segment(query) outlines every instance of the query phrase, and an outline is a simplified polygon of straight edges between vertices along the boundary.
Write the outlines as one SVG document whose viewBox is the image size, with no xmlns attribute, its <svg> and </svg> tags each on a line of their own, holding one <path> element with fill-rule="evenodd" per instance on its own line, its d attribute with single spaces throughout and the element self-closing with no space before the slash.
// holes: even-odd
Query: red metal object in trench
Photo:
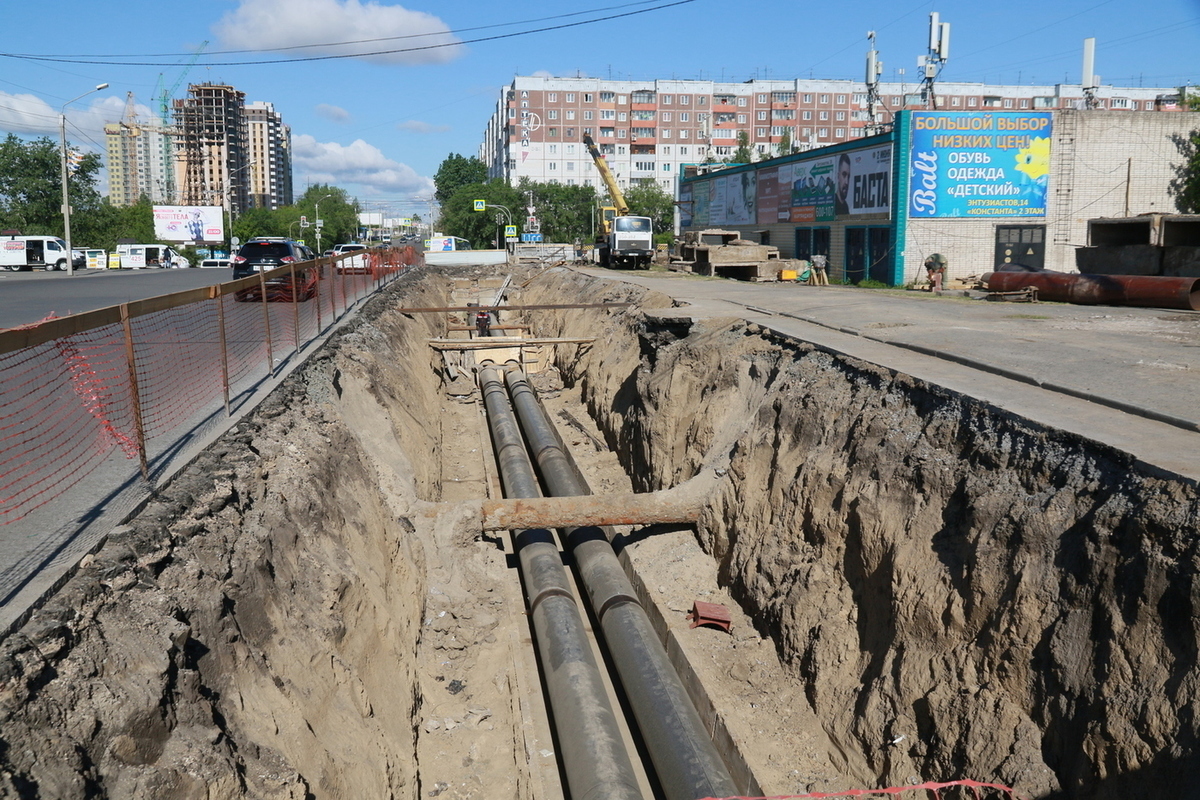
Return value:
<svg viewBox="0 0 1200 800">
<path fill-rule="evenodd" d="M 1031 287 L 1036 289 L 1039 300 L 1095 305 L 1115 305 L 1196 310 L 1200 310 L 1200 278 L 1187 277 L 1073 274 L 1045 272 L 990 272 L 981 277 L 990 292 L 1011 292 Z"/>
</svg>

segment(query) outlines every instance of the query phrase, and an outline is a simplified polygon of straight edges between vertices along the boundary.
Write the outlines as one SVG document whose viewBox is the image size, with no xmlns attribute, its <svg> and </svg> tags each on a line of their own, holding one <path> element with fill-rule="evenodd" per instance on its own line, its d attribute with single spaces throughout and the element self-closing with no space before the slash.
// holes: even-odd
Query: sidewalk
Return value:
<svg viewBox="0 0 1200 800">
<path fill-rule="evenodd" d="M 988 402 L 1041 423 L 1108 444 L 1169 472 L 1200 481 L 1200 359 L 1200 313 L 1174 310 L 1037 303 L 995 303 L 958 297 L 936 297 L 925 293 L 783 283 L 758 284 L 669 273 L 636 273 L 583 268 L 585 274 L 637 284 L 669 296 L 687 306 L 654 313 L 666 316 L 708 317 L 733 316 L 840 353 L 853 356 Z"/>
</svg>

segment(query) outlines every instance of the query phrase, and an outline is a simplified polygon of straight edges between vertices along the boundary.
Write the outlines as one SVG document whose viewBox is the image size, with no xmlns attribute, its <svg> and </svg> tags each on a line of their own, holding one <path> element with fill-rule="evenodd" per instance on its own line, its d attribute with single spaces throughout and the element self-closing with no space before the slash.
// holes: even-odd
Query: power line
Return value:
<svg viewBox="0 0 1200 800">
<path fill-rule="evenodd" d="M 676 0 L 672 2 L 643 9 L 586 20 L 473 39 L 385 50 L 293 58 L 250 61 L 222 61 L 206 62 L 206 66 L 251 66 L 309 62 L 407 53 L 500 40 L 538 33 L 567 29 L 639 15 L 663 9 L 693 3 L 697 0 Z M 43 62 L 116 66 L 176 66 L 174 62 L 152 61 L 99 60 L 11 53 L 0 53 L 0 57 Z M 416 36 L 448 35 L 452 32 L 443 32 L 435 34 L 421 34 Z M 229 51 L 234 52 L 256 52 L 252 51 Z"/>
</svg>

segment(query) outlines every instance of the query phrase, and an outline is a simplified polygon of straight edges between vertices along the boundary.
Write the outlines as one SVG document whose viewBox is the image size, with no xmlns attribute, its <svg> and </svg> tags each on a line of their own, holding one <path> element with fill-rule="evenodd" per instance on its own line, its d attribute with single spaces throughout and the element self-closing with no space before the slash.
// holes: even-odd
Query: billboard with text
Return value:
<svg viewBox="0 0 1200 800">
<path fill-rule="evenodd" d="M 155 239 L 162 242 L 222 242 L 225 238 L 223 208 L 219 206 L 152 206 Z"/>
<path fill-rule="evenodd" d="M 908 214 L 912 217 L 997 217 L 1045 215 L 1050 161 L 1052 114 L 1048 112 L 912 112 L 912 145 L 908 160 L 909 180 Z"/>
</svg>

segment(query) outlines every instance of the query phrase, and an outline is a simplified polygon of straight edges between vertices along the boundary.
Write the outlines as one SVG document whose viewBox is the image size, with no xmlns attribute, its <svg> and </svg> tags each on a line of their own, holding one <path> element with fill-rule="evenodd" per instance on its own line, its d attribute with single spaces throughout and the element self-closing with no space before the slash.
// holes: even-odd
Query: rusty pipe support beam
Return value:
<svg viewBox="0 0 1200 800">
<path fill-rule="evenodd" d="M 1032 287 L 1036 289 L 1040 300 L 1092 305 L 1109 305 L 1196 310 L 1200 310 L 1200 278 L 1190 277 L 1083 274 L 1070 274 L 1051 272 L 991 272 L 983 275 L 981 279 L 991 292 L 1010 292 Z"/>
</svg>

